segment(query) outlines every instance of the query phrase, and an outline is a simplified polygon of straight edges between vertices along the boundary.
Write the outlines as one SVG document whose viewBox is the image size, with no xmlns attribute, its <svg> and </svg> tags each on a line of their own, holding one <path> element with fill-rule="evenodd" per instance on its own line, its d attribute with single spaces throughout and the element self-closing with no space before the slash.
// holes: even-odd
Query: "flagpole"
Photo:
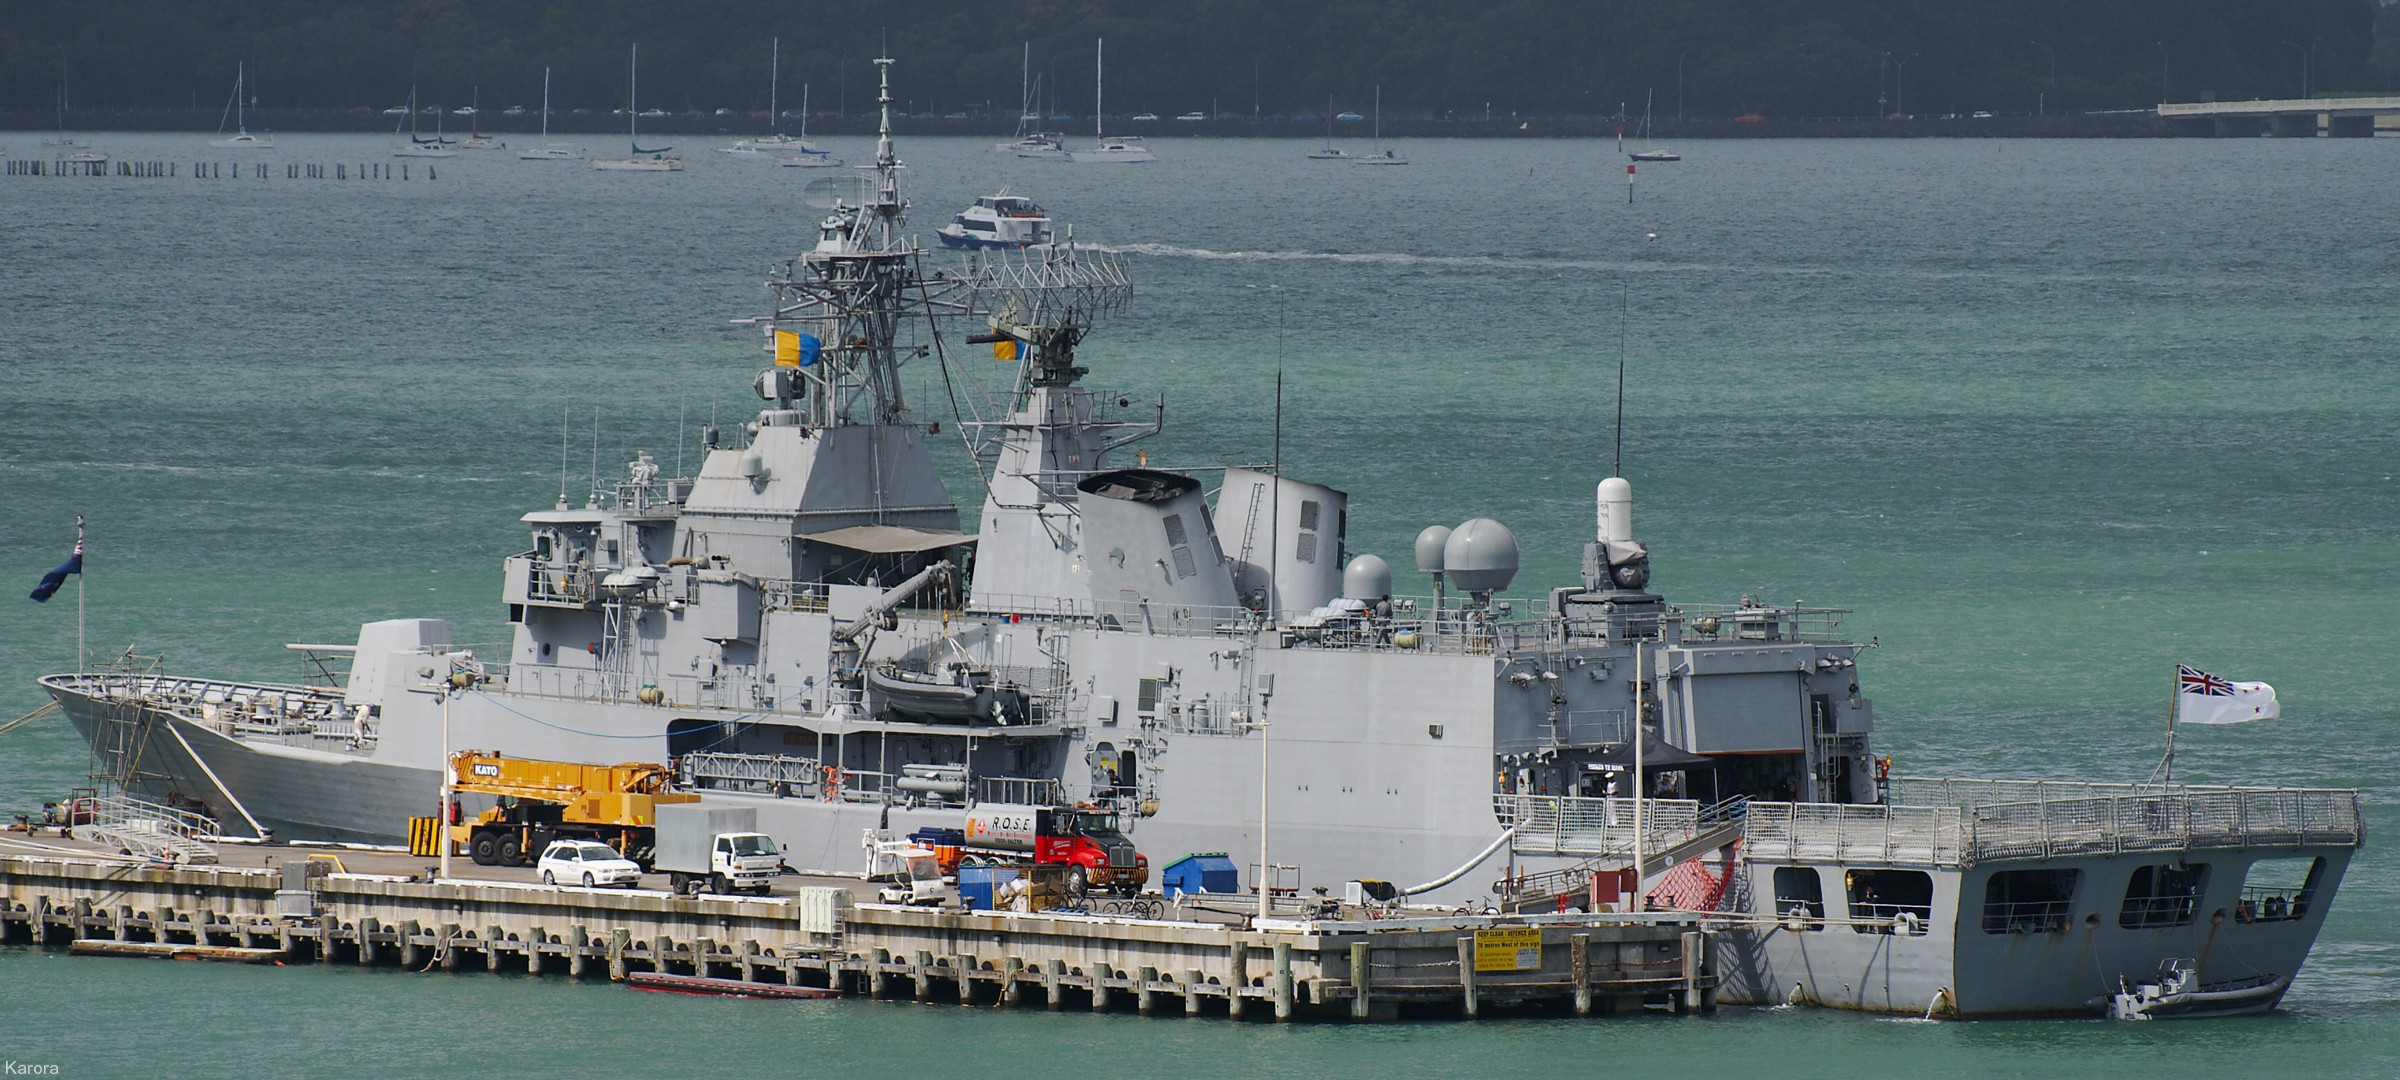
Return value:
<svg viewBox="0 0 2400 1080">
<path fill-rule="evenodd" d="M 79 562 L 76 577 L 78 593 L 78 654 L 76 670 L 79 674 L 88 668 L 85 629 L 85 594 L 84 587 L 85 575 L 82 571 Z M 78 514 L 77 525 L 77 540 L 75 552 L 78 557 L 82 556 L 84 544 L 84 518 Z"/>
<path fill-rule="evenodd" d="M 2174 746 L 2181 691 L 2181 674 L 2179 669 L 2176 679 L 2171 685 L 2169 719 L 2167 730 L 2165 753 L 2160 772 L 2162 786 L 2171 785 L 2174 756 Z"/>
</svg>

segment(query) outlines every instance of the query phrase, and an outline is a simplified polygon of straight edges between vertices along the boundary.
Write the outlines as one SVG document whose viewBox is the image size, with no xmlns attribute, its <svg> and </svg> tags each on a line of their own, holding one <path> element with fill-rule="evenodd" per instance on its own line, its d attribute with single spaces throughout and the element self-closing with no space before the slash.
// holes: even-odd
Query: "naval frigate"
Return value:
<svg viewBox="0 0 2400 1080">
<path fill-rule="evenodd" d="M 1424 531 L 1410 554 L 1431 595 L 1399 596 L 1385 559 L 1347 550 L 1347 493 L 1264 468 L 1157 468 L 1125 449 L 1160 430 L 1164 408 L 1089 390 L 1077 348 L 1132 291 L 1121 261 L 1067 244 L 931 272 L 905 228 L 884 61 L 883 116 L 872 177 L 830 186 L 814 246 L 774 275 L 758 413 L 729 439 L 711 429 L 697 474 L 670 478 L 645 455 L 585 502 L 527 513 L 531 547 L 503 560 L 509 655 L 476 655 L 435 618 L 363 625 L 340 686 L 281 685 L 96 669 L 41 679 L 123 791 L 208 815 L 227 836 L 389 843 L 436 806 L 440 767 L 452 747 L 575 761 L 671 760 L 679 785 L 710 804 L 751 808 L 799 866 L 844 866 L 867 828 L 957 827 L 978 803 L 1086 804 L 1111 810 L 1154 861 L 1205 850 L 1242 852 L 1252 887 L 1392 881 L 1413 903 L 1537 910 L 1633 905 L 1708 913 L 1726 946 L 1719 1000 L 1972 1017 L 2070 1014 L 2165 969 L 2243 1008 L 2272 1007 L 2302 963 L 2363 834 L 2356 792 L 1895 778 L 1871 747 L 1874 714 L 1838 609 L 1671 603 L 1655 591 L 1625 479 L 1600 479 L 1579 582 L 1513 595 L 1518 540 L 1488 517 Z M 954 338 L 1018 360 L 1004 412 L 966 427 L 983 499 L 974 535 L 936 471 L 937 428 L 906 400 L 903 366 L 949 360 Z"/>
</svg>

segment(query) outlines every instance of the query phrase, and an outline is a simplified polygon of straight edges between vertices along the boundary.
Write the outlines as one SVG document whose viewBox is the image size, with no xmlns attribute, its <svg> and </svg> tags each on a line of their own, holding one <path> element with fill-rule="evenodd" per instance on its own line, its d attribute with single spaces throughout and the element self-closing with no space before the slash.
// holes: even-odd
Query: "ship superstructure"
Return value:
<svg viewBox="0 0 2400 1080">
<path fill-rule="evenodd" d="M 1386 879 L 1423 904 L 1585 905 L 1642 903 L 1718 913 L 1733 949 L 1720 1000 L 1986 1015 L 2076 1012 L 2109 981 L 2190 956 L 2203 986 L 2296 972 L 2362 834 L 2354 792 L 1894 781 L 1872 752 L 1873 712 L 1836 609 L 1675 604 L 1656 592 L 1625 479 L 1600 480 L 1579 581 L 1521 596 L 1516 535 L 1489 517 L 1424 530 L 1407 562 L 1431 589 L 1405 596 L 1385 558 L 1349 551 L 1346 493 L 1264 468 L 1159 468 L 1124 452 L 1163 425 L 1163 405 L 1088 389 L 1078 347 L 1132 292 L 1123 264 L 1070 243 L 930 272 L 912 241 L 886 110 L 870 183 L 825 186 L 815 244 L 770 279 L 757 415 L 728 436 L 711 429 L 697 475 L 669 478 L 645 455 L 608 489 L 526 515 L 532 546 L 505 561 L 510 655 L 484 658 L 455 647 L 439 619 L 366 624 L 338 691 L 90 671 L 43 680 L 127 791 L 206 810 L 229 832 L 390 843 L 434 806 L 444 745 L 576 761 L 673 760 L 680 785 L 713 803 L 754 808 L 797 865 L 835 866 L 865 828 L 956 827 L 972 804 L 1080 802 L 1119 812 L 1136 844 L 1162 864 L 1194 850 L 1245 852 L 1246 880 L 1311 885 Z M 972 347 L 1017 361 L 1002 409 L 964 431 L 982 485 L 980 526 L 969 536 L 934 458 L 952 444 L 905 397 L 902 369 Z"/>
</svg>

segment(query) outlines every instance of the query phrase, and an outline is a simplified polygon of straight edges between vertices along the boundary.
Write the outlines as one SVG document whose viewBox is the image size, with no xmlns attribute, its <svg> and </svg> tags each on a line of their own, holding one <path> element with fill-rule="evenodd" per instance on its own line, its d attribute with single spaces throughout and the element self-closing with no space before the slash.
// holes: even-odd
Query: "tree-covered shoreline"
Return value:
<svg viewBox="0 0 2400 1080">
<path fill-rule="evenodd" d="M 607 111 L 624 103 L 628 45 L 640 43 L 642 103 L 672 112 L 767 109 L 770 39 L 781 39 L 780 109 L 797 109 L 805 83 L 812 112 L 862 114 L 873 98 L 872 56 L 895 56 L 895 95 L 914 113 L 1015 116 L 1028 44 L 1045 114 L 1088 116 L 1092 110 L 1094 39 L 1107 38 L 1107 111 L 1298 117 L 1334 110 L 1364 112 L 1378 85 L 1387 117 L 1456 118 L 1638 114 L 1651 94 L 1658 116 L 1853 116 L 2143 108 L 2160 100 L 2235 99 L 2394 88 L 2393 48 L 2375 49 L 2375 19 L 2400 20 L 2372 0 L 2033 0 L 2015 4 L 1798 0 L 1762 6 L 1731 0 L 1508 0 L 1482 7 L 1417 0 L 1196 0 L 1176 6 L 1118 0 L 1047 0 L 1007 6 L 938 0 L 911 3 L 486 0 L 108 0 L 23 0 L 6 18 L 0 41 L 0 108 L 54 107 L 63 88 L 72 105 L 106 108 L 205 108 L 228 100 L 236 61 L 247 63 L 256 102 L 265 107 L 382 110 L 408 98 L 456 109 L 478 92 L 485 110 L 539 106 L 543 67 L 552 67 L 556 108 Z"/>
</svg>

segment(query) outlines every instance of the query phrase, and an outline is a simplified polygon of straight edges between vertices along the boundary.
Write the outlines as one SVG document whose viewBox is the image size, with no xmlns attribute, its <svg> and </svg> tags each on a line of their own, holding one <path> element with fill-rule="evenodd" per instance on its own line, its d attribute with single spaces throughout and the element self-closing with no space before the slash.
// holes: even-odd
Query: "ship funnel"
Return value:
<svg viewBox="0 0 2400 1080">
<path fill-rule="evenodd" d="M 1185 475 L 1136 468 L 1103 473 L 1077 484 L 1084 545 L 1091 574 L 1091 597 L 1102 613 L 1123 620 L 1173 621 L 1219 619 L 1237 603 L 1231 569 L 1218 541 L 1198 480 Z"/>
</svg>

